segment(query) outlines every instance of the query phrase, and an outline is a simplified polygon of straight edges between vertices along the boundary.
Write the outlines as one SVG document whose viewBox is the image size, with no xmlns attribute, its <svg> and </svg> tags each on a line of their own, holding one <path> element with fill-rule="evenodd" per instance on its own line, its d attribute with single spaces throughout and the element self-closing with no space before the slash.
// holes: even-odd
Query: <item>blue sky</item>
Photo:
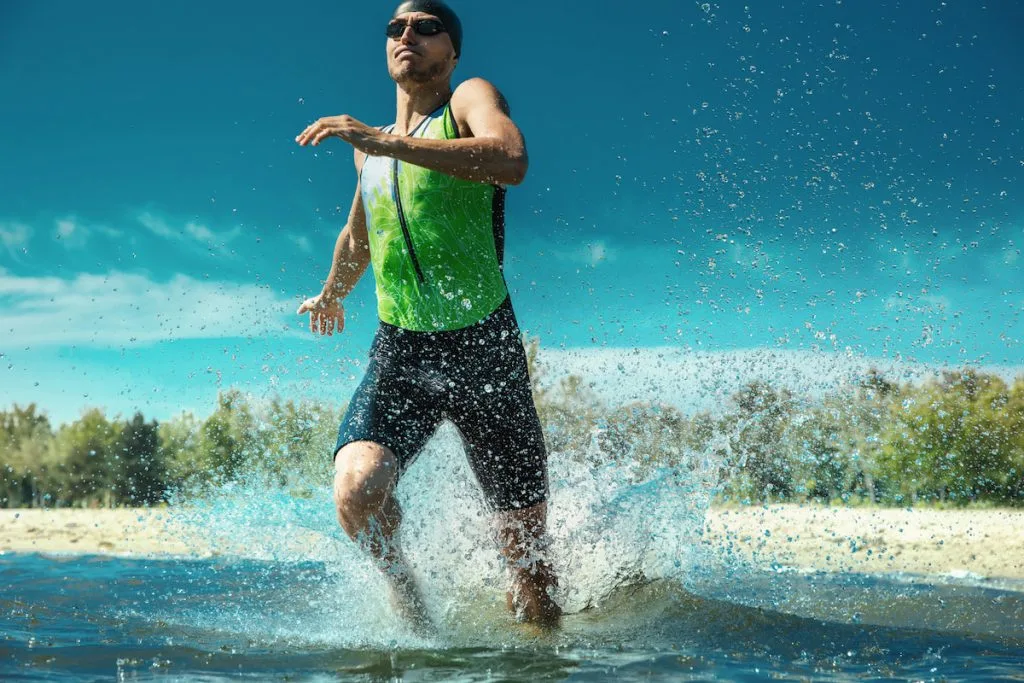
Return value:
<svg viewBox="0 0 1024 683">
<path fill-rule="evenodd" d="M 1024 57 L 1015 29 L 1024 23 L 1024 9 L 1011 2 L 980 8 L 972 2 L 768 2 L 755 4 L 648 2 L 627 13 L 620 4 L 518 2 L 515 17 L 495 4 L 453 0 L 466 28 L 464 54 L 455 79 L 484 76 L 505 92 L 530 148 L 528 180 L 509 192 L 506 273 L 522 326 L 552 350 L 660 349 L 810 351 L 929 363 L 1024 366 L 1024 261 L 1022 92 L 1017 71 Z M 394 120 L 394 90 L 383 61 L 386 3 L 281 3 L 15 2 L 0 7 L 0 354 L 0 404 L 36 402 L 60 422 L 90 405 L 164 418 L 183 408 L 206 414 L 219 387 L 241 386 L 258 395 L 318 396 L 342 403 L 360 374 L 376 320 L 371 275 L 351 295 L 347 333 L 325 340 L 309 338 L 294 311 L 301 299 L 318 291 L 355 188 L 350 149 L 339 140 L 315 150 L 296 147 L 293 136 L 320 115 L 347 113 L 374 125 Z"/>
</svg>

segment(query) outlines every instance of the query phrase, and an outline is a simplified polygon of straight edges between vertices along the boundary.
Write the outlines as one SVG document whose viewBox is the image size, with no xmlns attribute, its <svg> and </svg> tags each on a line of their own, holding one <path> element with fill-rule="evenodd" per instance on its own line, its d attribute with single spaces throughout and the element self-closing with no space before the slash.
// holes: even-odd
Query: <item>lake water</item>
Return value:
<svg viewBox="0 0 1024 683">
<path fill-rule="evenodd" d="M 282 563 L 247 560 L 167 560 L 9 555 L 0 557 L 0 678 L 7 680 L 303 680 L 529 681 L 544 680 L 892 680 L 1021 680 L 1024 664 L 1024 592 L 960 583 L 930 584 L 908 578 L 762 573 L 705 579 L 692 587 L 664 581 L 618 591 L 599 607 L 568 617 L 560 634 L 532 638 L 504 617 L 496 600 L 478 600 L 448 609 L 437 637 L 418 638 L 388 616 L 382 605 L 358 621 L 344 619 L 351 600 L 361 604 L 367 596 L 352 596 L 344 578 L 319 562 Z"/>
<path fill-rule="evenodd" d="M 561 577 L 559 599 L 570 612 L 560 633 L 534 636 L 513 622 L 503 609 L 504 577 L 477 492 L 452 434 L 441 434 L 398 488 L 406 515 L 401 540 L 421 582 L 437 634 L 416 636 L 389 610 L 380 577 L 337 528 L 328 490 L 298 493 L 254 481 L 222 488 L 208 498 L 170 509 L 170 517 L 207 536 L 221 555 L 202 559 L 7 554 L 0 556 L 0 680 L 290 680 L 532 681 L 545 680 L 1023 680 L 1024 663 L 1024 584 L 963 577 L 870 576 L 747 566 L 734 553 L 702 543 L 700 533 L 712 488 L 709 470 L 656 471 L 640 477 L 619 467 L 581 468 L 556 458 L 552 464 L 551 528 L 554 563 Z"/>
</svg>

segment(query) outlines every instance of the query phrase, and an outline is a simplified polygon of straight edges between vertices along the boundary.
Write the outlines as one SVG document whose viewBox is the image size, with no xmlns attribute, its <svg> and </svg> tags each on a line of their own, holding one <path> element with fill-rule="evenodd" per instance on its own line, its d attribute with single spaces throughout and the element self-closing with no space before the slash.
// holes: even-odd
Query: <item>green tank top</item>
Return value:
<svg viewBox="0 0 1024 683">
<path fill-rule="evenodd" d="M 504 188 L 468 181 L 386 157 L 367 157 L 362 167 L 360 180 L 378 301 L 378 315 L 383 322 L 413 331 L 439 331 L 459 329 L 475 324 L 497 309 L 509 295 L 502 271 L 504 232 Z M 432 139 L 456 139 L 459 133 L 448 103 L 428 116 L 410 135 Z M 383 129 L 392 132 L 394 125 Z"/>
</svg>

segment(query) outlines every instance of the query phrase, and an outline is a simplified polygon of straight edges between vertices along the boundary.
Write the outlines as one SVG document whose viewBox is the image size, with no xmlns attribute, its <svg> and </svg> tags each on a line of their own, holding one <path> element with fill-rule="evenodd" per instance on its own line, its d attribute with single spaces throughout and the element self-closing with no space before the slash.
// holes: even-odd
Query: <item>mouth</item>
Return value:
<svg viewBox="0 0 1024 683">
<path fill-rule="evenodd" d="M 400 48 L 395 54 L 395 60 L 400 59 L 406 56 L 420 56 L 416 52 L 408 48 Z"/>
</svg>

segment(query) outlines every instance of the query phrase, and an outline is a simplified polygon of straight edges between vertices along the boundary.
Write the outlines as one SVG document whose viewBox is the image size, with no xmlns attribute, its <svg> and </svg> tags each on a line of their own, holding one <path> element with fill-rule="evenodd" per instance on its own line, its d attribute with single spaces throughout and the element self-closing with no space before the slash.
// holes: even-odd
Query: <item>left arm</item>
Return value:
<svg viewBox="0 0 1024 683">
<path fill-rule="evenodd" d="M 381 138 L 378 154 L 434 170 L 467 180 L 491 184 L 518 185 L 524 180 L 528 165 L 525 142 L 519 129 L 511 119 L 508 104 L 499 91 L 491 83 L 479 78 L 475 78 L 462 83 L 452 95 L 451 106 L 459 127 L 460 138 L 453 140 L 437 140 L 388 135 Z"/>
<path fill-rule="evenodd" d="M 528 164 L 525 142 L 521 133 L 510 117 L 507 103 L 495 87 L 482 79 L 472 79 L 460 85 L 452 96 L 451 105 L 457 119 L 462 137 L 452 140 L 435 140 L 385 134 L 347 116 L 324 118 L 312 125 L 296 139 L 301 144 L 316 144 L 328 136 L 339 136 L 371 156 L 386 156 L 473 182 L 504 185 L 518 185 L 524 180 Z"/>
</svg>

